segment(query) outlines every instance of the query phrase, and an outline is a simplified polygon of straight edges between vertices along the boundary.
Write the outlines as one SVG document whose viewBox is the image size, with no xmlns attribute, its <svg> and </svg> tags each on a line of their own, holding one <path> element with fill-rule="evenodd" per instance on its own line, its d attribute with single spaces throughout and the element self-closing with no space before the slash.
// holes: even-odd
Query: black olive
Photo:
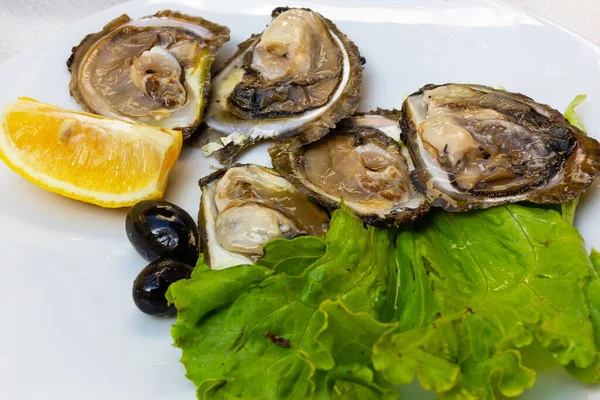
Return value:
<svg viewBox="0 0 600 400">
<path fill-rule="evenodd" d="M 133 289 L 132 293 L 134 302 L 141 311 L 147 314 L 155 316 L 173 316 L 177 311 L 173 305 L 168 305 L 165 296 L 167 290 L 170 285 L 175 282 L 182 279 L 188 279 L 191 275 L 193 268 L 190 266 L 180 261 L 171 259 L 162 259 L 154 262 L 145 267 L 136 278 L 133 284 Z"/>
<path fill-rule="evenodd" d="M 131 243 L 138 253 L 149 262 L 164 258 L 173 258 L 184 262 L 194 267 L 199 256 L 198 239 L 198 228 L 192 217 L 185 211 L 179 207 L 166 201 L 147 200 L 138 203 L 131 208 L 126 219 L 126 232 Z"/>
</svg>

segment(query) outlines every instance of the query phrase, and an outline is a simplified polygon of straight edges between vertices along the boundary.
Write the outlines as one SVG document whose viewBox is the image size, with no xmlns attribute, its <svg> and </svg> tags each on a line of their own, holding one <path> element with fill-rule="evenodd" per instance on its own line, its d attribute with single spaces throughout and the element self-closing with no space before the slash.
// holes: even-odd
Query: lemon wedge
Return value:
<svg viewBox="0 0 600 400">
<path fill-rule="evenodd" d="M 168 180 L 169 174 L 179 155 L 182 145 L 182 134 L 177 131 L 126 122 L 81 112 L 74 111 L 39 102 L 29 98 L 19 98 L 16 102 L 5 105 L 0 128 L 0 158 L 14 171 L 29 181 L 47 190 L 74 199 L 110 208 L 130 206 L 141 200 L 162 197 Z"/>
</svg>

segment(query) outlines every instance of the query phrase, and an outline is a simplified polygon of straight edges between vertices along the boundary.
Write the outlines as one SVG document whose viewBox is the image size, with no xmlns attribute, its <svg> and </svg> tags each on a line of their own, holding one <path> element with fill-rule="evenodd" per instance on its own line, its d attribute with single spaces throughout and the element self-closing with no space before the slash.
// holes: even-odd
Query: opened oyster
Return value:
<svg viewBox="0 0 600 400">
<path fill-rule="evenodd" d="M 218 160 L 223 163 L 230 163 L 242 149 L 262 139 L 300 134 L 302 142 L 309 142 L 319 139 L 342 118 L 353 113 L 358 103 L 361 92 L 362 66 L 365 60 L 360 57 L 357 47 L 331 22 L 312 10 L 295 8 L 279 8 L 274 10 L 271 22 L 263 33 L 252 37 L 240 45 L 237 52 L 218 75 L 212 80 L 213 87 L 206 117 L 206 130 L 203 149 L 207 155 L 214 152 Z"/>
<path fill-rule="evenodd" d="M 162 11 L 154 15 L 135 20 L 123 15 L 107 24 L 100 32 L 86 36 L 78 46 L 74 47 L 67 64 L 72 75 L 69 87 L 72 97 L 87 111 L 110 117 L 167 128 L 181 130 L 184 138 L 189 137 L 196 127 L 202 120 L 204 106 L 210 87 L 210 69 L 216 52 L 229 38 L 229 29 L 201 18 L 170 11 Z"/>
<path fill-rule="evenodd" d="M 368 223 L 400 223 L 415 219 L 428 210 L 425 197 L 413 188 L 410 175 L 413 165 L 406 148 L 400 145 L 399 113 L 379 111 L 344 119 L 326 136 L 315 142 L 305 145 L 294 139 L 283 142 L 274 143 L 269 150 L 274 167 L 303 192 L 316 201 L 331 209 L 338 208 L 342 198 L 347 206 Z"/>
<path fill-rule="evenodd" d="M 263 255 L 263 244 L 278 237 L 290 239 L 301 235 L 323 236 L 328 226 L 330 216 L 320 207 L 311 201 L 274 170 L 253 164 L 248 165 L 237 165 L 227 169 L 222 169 L 200 180 L 202 191 L 199 219 L 199 226 L 201 238 L 201 250 L 204 254 L 206 263 L 213 269 L 221 269 L 242 264 L 252 264 Z"/>
<path fill-rule="evenodd" d="M 462 211 L 472 208 L 484 208 L 504 203 L 528 200 L 537 203 L 560 203 L 576 198 L 585 190 L 600 173 L 600 144 L 567 122 L 559 112 L 522 95 L 477 85 L 447 84 L 442 86 L 428 85 L 406 99 L 402 108 L 402 139 L 409 149 L 416 166 L 413 176 L 416 188 L 427 194 L 433 205 L 453 211 Z"/>
</svg>

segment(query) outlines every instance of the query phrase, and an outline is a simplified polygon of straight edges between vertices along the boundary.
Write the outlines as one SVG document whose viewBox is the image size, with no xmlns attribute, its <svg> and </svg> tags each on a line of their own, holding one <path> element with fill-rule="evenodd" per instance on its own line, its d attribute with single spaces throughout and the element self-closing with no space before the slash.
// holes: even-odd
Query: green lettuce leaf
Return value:
<svg viewBox="0 0 600 400">
<path fill-rule="evenodd" d="M 239 397 L 261 399 L 395 398 L 397 394 L 372 367 L 370 349 L 388 326 L 376 321 L 384 319 L 390 306 L 388 293 L 393 250 L 388 231 L 365 226 L 349 210 L 343 208 L 334 214 L 329 231 L 324 241 L 308 237 L 288 242 L 276 241 L 266 246 L 266 254 L 260 265 L 235 267 L 218 271 L 197 268 L 190 279 L 172 284 L 166 296 L 178 308 L 178 318 L 172 329 L 175 345 L 182 349 L 182 361 L 189 377 L 196 385 L 198 399 L 227 399 Z M 363 329 L 350 332 L 344 326 L 352 326 Z"/>
<path fill-rule="evenodd" d="M 569 104 L 564 114 L 565 118 L 569 121 L 570 124 L 575 126 L 581 130 L 587 132 L 585 127 L 582 121 L 574 109 L 581 104 L 587 99 L 588 95 L 584 94 L 580 94 L 575 97 L 573 101 Z"/>
<path fill-rule="evenodd" d="M 596 279 L 589 282 L 584 289 L 586 293 L 590 310 L 590 318 L 594 329 L 596 349 L 594 362 L 590 365 L 584 368 L 572 363 L 567 366 L 567 370 L 579 380 L 585 383 L 600 383 L 600 279 Z M 594 249 L 592 249 L 590 257 L 592 265 L 597 275 L 600 268 L 600 254 Z"/>
<path fill-rule="evenodd" d="M 584 94 L 580 94 L 569 104 L 564 114 L 569 123 L 575 126 L 581 130 L 585 133 L 587 133 L 584 125 L 582 121 L 574 109 L 586 100 L 588 96 Z M 579 203 L 579 198 L 577 198 L 568 202 L 561 204 L 561 212 L 566 221 L 572 224 L 574 223 L 575 213 Z"/>
<path fill-rule="evenodd" d="M 576 377 L 590 382 L 598 380 L 595 357 L 598 347 L 596 310 L 600 310 L 598 280 L 578 231 L 555 210 L 517 205 L 511 205 L 460 214 L 439 212 L 432 213 L 423 223 L 413 229 L 400 231 L 396 244 L 399 288 L 396 298 L 398 328 L 384 334 L 374 349 L 373 365 L 389 381 L 396 384 L 408 384 L 416 373 L 423 387 L 438 393 L 441 398 L 493 399 L 496 391 L 505 396 L 515 396 L 534 384 L 535 372 L 522 365 L 519 349 L 536 340 Z"/>
</svg>

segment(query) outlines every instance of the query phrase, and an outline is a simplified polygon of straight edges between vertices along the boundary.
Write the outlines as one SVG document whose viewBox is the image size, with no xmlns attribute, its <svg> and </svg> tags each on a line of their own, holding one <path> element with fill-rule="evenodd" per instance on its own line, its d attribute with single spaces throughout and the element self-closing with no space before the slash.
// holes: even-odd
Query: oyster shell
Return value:
<svg viewBox="0 0 600 400">
<path fill-rule="evenodd" d="M 213 80 L 213 88 L 207 110 L 206 121 L 207 128 L 201 143 L 206 155 L 214 153 L 221 163 L 230 163 L 242 149 L 262 139 L 298 135 L 304 143 L 319 139 L 342 118 L 353 113 L 360 99 L 363 60 L 360 56 L 358 49 L 332 22 L 313 11 L 304 8 L 276 8 L 272 14 L 272 21 L 263 33 L 252 37 L 240 45 L 236 54 L 229 60 L 224 68 Z"/>
<path fill-rule="evenodd" d="M 154 15 L 135 20 L 123 15 L 110 22 L 98 33 L 87 35 L 78 46 L 74 47 L 67 65 L 72 74 L 69 87 L 72 97 L 87 111 L 109 117 L 182 131 L 184 138 L 188 138 L 202 120 L 204 105 L 210 89 L 210 69 L 216 52 L 229 38 L 229 29 L 201 18 L 170 11 L 161 11 Z"/>
<path fill-rule="evenodd" d="M 289 182 L 272 169 L 253 164 L 242 165 L 237 164 L 229 168 L 222 169 L 200 180 L 202 193 L 199 217 L 200 246 L 205 258 L 205 262 L 213 269 L 221 269 L 243 264 L 252 264 L 263 255 L 263 244 L 278 237 L 290 239 L 301 235 L 324 236 L 329 223 L 329 217 L 326 211 L 303 195 Z"/>
<path fill-rule="evenodd" d="M 526 96 L 478 85 L 447 84 L 443 85 L 428 85 L 406 99 L 402 108 L 402 139 L 409 149 L 416 166 L 413 176 L 415 186 L 429 197 L 433 205 L 452 211 L 463 211 L 472 208 L 484 208 L 500 204 L 528 200 L 535 203 L 560 203 L 577 198 L 600 173 L 600 144 L 572 125 L 557 111 Z"/>
<path fill-rule="evenodd" d="M 375 224 L 384 223 L 397 224 L 413 220 L 428 211 L 428 207 L 425 196 L 417 192 L 412 186 L 410 172 L 414 168 L 407 149 L 399 143 L 400 137 L 399 112 L 377 110 L 379 111 L 358 115 L 343 119 L 334 130 L 316 142 L 304 144 L 294 139 L 273 143 L 269 150 L 274 167 L 300 190 L 313 199 L 331 209 L 337 208 L 343 198 L 345 204 L 368 223 Z"/>
</svg>

